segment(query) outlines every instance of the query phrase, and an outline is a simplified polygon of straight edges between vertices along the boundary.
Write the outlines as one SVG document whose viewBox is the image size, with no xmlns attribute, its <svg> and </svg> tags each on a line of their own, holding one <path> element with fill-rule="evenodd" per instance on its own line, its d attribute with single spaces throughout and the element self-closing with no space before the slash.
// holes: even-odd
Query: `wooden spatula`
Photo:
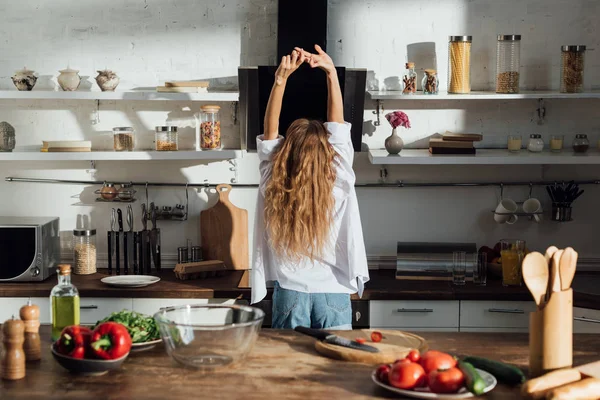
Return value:
<svg viewBox="0 0 600 400">
<path fill-rule="evenodd" d="M 568 290 L 570 287 L 574 277 L 576 270 L 576 266 L 578 257 L 578 253 L 570 247 L 564 250 L 560 260 L 560 274 L 561 290 Z"/>
<path fill-rule="evenodd" d="M 538 308 L 544 303 L 546 292 L 548 288 L 549 272 L 548 265 L 544 256 L 540 253 L 536 252 L 532 252 L 525 257 L 522 264 L 522 272 L 523 278 L 527 286 L 531 293 Z"/>
<path fill-rule="evenodd" d="M 560 261 L 564 250 L 557 250 L 552 257 L 552 261 L 550 271 L 550 276 L 548 290 L 550 296 L 552 292 L 561 292 L 560 273 Z"/>
<path fill-rule="evenodd" d="M 552 267 L 552 260 L 554 253 L 559 250 L 556 246 L 552 246 L 548 247 L 545 253 L 545 257 L 548 270 L 549 270 L 549 274 Z M 546 304 L 549 300 L 551 292 L 550 279 L 548 282 L 549 285 L 545 295 L 545 302 Z"/>
</svg>

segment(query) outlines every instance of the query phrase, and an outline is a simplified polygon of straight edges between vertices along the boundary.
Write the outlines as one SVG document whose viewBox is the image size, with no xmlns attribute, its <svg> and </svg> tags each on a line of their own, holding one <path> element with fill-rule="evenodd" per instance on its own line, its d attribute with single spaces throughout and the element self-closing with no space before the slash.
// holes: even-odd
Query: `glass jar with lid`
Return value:
<svg viewBox="0 0 600 400">
<path fill-rule="evenodd" d="M 438 94 L 439 90 L 439 81 L 436 70 L 430 69 L 424 69 L 425 74 L 422 81 L 422 88 L 424 94 Z"/>
<path fill-rule="evenodd" d="M 134 137 L 134 129 L 131 127 L 113 127 L 114 147 L 114 151 L 133 151 L 135 146 Z"/>
<path fill-rule="evenodd" d="M 449 56 L 448 65 L 449 70 L 448 77 L 448 93 L 463 94 L 468 94 L 471 90 L 470 74 L 471 64 L 471 50 L 472 36 L 449 36 L 449 47 L 448 52 Z"/>
<path fill-rule="evenodd" d="M 215 105 L 206 105 L 201 107 L 200 120 L 200 138 L 200 146 L 202 150 L 218 150 L 222 148 L 221 137 L 220 120 L 219 115 L 220 107 Z"/>
<path fill-rule="evenodd" d="M 589 147 L 589 142 L 588 138 L 586 134 L 577 134 L 574 140 L 573 141 L 573 149 L 575 153 L 584 153 L 588 151 Z"/>
<path fill-rule="evenodd" d="M 527 148 L 530 152 L 538 153 L 543 151 L 544 146 L 544 142 L 540 134 L 531 134 L 530 137 Z"/>
<path fill-rule="evenodd" d="M 73 262 L 74 266 L 73 273 L 75 274 L 84 275 L 96 273 L 96 229 L 75 229 L 73 232 Z"/>
<path fill-rule="evenodd" d="M 178 131 L 176 126 L 155 126 L 155 147 L 157 151 L 178 151 Z"/>
<path fill-rule="evenodd" d="M 417 87 L 417 74 L 415 70 L 415 62 L 408 62 L 405 64 L 406 70 L 403 79 L 403 94 L 415 94 Z"/>
<path fill-rule="evenodd" d="M 584 66 L 586 46 L 582 45 L 566 45 L 561 47 L 561 80 L 560 91 L 563 93 L 579 93 L 583 92 L 584 78 Z"/>
<path fill-rule="evenodd" d="M 519 93 L 519 83 L 520 51 L 521 35 L 497 35 L 497 44 L 496 93 Z"/>
</svg>

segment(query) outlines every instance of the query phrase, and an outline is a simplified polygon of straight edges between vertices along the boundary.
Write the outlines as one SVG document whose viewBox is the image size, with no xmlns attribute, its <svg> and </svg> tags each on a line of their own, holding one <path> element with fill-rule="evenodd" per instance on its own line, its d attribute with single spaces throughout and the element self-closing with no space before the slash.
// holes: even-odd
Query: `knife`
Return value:
<svg viewBox="0 0 600 400">
<path fill-rule="evenodd" d="M 160 272 L 161 268 L 160 257 L 159 232 L 157 228 L 157 222 L 156 224 L 157 216 L 157 208 L 151 203 L 151 215 L 152 229 L 150 233 L 151 247 L 152 256 L 156 270 Z"/>
<path fill-rule="evenodd" d="M 114 250 L 113 241 L 114 235 L 113 233 L 115 229 L 116 217 L 116 210 L 113 208 L 111 212 L 111 218 L 110 229 L 107 234 L 108 254 L 108 274 L 112 276 L 112 268 L 113 248 Z"/>
<path fill-rule="evenodd" d="M 123 233 L 123 224 L 122 211 L 119 207 L 119 209 L 117 209 L 117 216 L 119 229 L 120 230 L 115 233 L 116 251 L 116 274 L 120 276 L 120 233 Z"/>
<path fill-rule="evenodd" d="M 133 213 L 132 206 L 129 204 L 127 207 L 127 214 L 126 218 L 128 227 L 128 232 L 125 232 L 124 245 L 125 252 L 124 265 L 124 272 L 126 276 L 128 273 L 128 269 L 129 265 L 133 266 L 132 257 L 132 253 L 135 253 L 133 245 Z"/>
<path fill-rule="evenodd" d="M 298 326 L 294 329 L 296 331 L 315 338 L 324 342 L 357 350 L 365 351 L 373 353 L 378 353 L 380 350 L 375 347 L 364 344 L 338 336 L 326 331 L 308 328 L 306 327 Z"/>
<path fill-rule="evenodd" d="M 138 275 L 138 256 L 137 258 L 138 252 L 138 244 L 139 238 L 138 240 L 139 235 L 138 232 L 133 232 L 133 271 L 134 275 Z"/>
<path fill-rule="evenodd" d="M 139 273 L 143 275 L 146 271 L 146 266 L 148 261 L 146 257 L 147 242 L 147 212 L 146 205 L 147 204 L 143 203 L 141 209 L 142 207 L 142 224 L 143 228 L 138 237 L 140 254 L 139 252 Z"/>
</svg>

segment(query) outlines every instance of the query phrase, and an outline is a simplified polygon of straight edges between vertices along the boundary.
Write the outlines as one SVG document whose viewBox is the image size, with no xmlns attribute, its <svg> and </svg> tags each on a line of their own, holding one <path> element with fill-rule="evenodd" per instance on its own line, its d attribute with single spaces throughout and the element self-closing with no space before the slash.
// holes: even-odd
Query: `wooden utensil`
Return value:
<svg viewBox="0 0 600 400">
<path fill-rule="evenodd" d="M 23 321 L 14 319 L 15 318 L 5 321 L 2 327 L 4 350 L 0 363 L 0 374 L 3 380 L 18 380 L 24 378 L 26 374 L 26 368 L 25 364 L 26 358 L 23 348 L 25 328 Z"/>
<path fill-rule="evenodd" d="M 248 217 L 247 210 L 238 208 L 231 203 L 229 199 L 229 194 L 232 189 L 231 185 L 223 184 L 219 184 L 216 189 L 219 195 L 219 199 L 215 206 L 201 212 L 200 216 L 202 248 L 204 257 L 209 260 L 222 260 L 227 267 L 237 270 L 247 270 L 249 266 L 248 243 Z"/>
<path fill-rule="evenodd" d="M 374 330 L 365 329 L 361 330 L 344 331 L 334 332 L 337 335 L 352 340 L 359 338 L 364 338 L 367 340 L 365 344 L 376 347 L 381 351 L 377 353 L 371 353 L 330 344 L 320 341 L 315 341 L 315 348 L 320 354 L 333 359 L 363 363 L 375 365 L 392 363 L 398 359 L 405 358 L 409 351 L 415 348 L 422 353 L 428 350 L 428 345 L 426 340 L 421 337 L 407 332 L 390 330 L 378 330 L 383 336 L 382 342 L 376 343 L 371 342 L 371 334 Z"/>
<path fill-rule="evenodd" d="M 594 362 L 575 367 L 584 377 L 590 377 L 599 378 L 600 380 L 600 360 Z"/>
<path fill-rule="evenodd" d="M 41 359 L 41 343 L 39 333 L 40 322 L 39 319 L 40 311 L 37 305 L 32 304 L 31 299 L 29 299 L 26 305 L 20 308 L 20 317 L 24 324 L 24 342 L 23 347 L 26 359 L 26 361 L 36 361 Z"/>
<path fill-rule="evenodd" d="M 548 247 L 545 253 L 545 256 L 547 264 L 550 266 L 551 261 L 553 256 L 555 252 L 559 250 L 556 246 L 551 246 L 549 247 Z"/>
<path fill-rule="evenodd" d="M 564 250 L 560 260 L 560 274 L 561 290 L 565 290 L 569 289 L 573 280 L 576 270 L 576 266 L 578 257 L 578 253 L 574 251 L 570 246 Z"/>
<path fill-rule="evenodd" d="M 552 261 L 550 271 L 550 277 L 548 289 L 550 297 L 553 292 L 561 292 L 560 273 L 560 260 L 564 250 L 557 250 L 552 257 Z"/>
<path fill-rule="evenodd" d="M 532 252 L 525 257 L 522 264 L 522 273 L 525 283 L 532 295 L 536 304 L 540 309 L 543 303 L 544 304 L 548 284 L 549 274 L 548 265 L 544 256 L 540 253 L 536 252 Z"/>
</svg>

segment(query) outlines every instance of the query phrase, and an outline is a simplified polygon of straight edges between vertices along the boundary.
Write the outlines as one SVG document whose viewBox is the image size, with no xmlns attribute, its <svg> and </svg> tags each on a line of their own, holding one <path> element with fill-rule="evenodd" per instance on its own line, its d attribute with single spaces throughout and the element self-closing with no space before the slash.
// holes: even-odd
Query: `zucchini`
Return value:
<svg viewBox="0 0 600 400">
<path fill-rule="evenodd" d="M 490 373 L 496 377 L 496 379 L 502 383 L 509 385 L 517 385 L 525 382 L 526 378 L 523 372 L 517 367 L 500 362 L 480 357 L 467 356 L 462 361 L 472 364 L 475 367 Z"/>
<path fill-rule="evenodd" d="M 481 377 L 472 364 L 464 361 L 458 361 L 458 368 L 463 372 L 465 379 L 465 383 L 469 391 L 477 396 L 484 394 L 486 386 L 485 381 Z"/>
</svg>

